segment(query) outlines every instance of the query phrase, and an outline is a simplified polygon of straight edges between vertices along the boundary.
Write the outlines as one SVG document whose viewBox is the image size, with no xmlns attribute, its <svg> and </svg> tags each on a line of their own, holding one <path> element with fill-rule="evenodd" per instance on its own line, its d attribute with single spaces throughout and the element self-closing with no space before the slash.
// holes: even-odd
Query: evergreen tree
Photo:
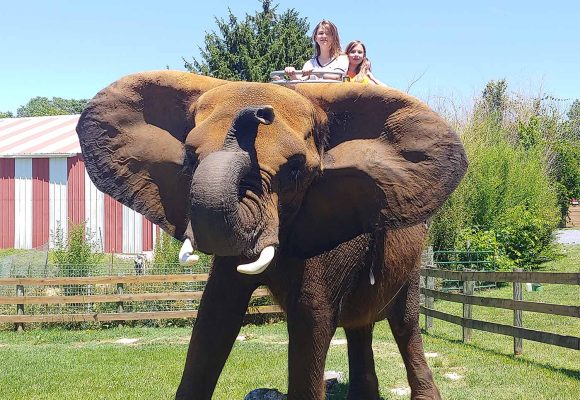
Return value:
<svg viewBox="0 0 580 400">
<path fill-rule="evenodd" d="M 275 70 L 280 70 L 289 65 L 300 67 L 306 60 L 310 58 L 313 51 L 310 37 L 308 36 L 309 26 L 306 18 L 300 18 L 297 11 L 290 9 L 281 14 L 276 13 L 278 5 L 272 5 L 271 0 L 260 0 L 262 4 L 262 10 L 252 15 L 247 14 L 243 20 L 237 18 L 230 10 L 227 20 L 222 18 L 215 18 L 218 31 L 206 32 L 204 49 L 200 48 L 201 60 L 194 58 L 191 63 L 184 59 L 185 65 L 188 71 L 223 79 L 266 82 L 270 80 L 269 73 Z"/>
</svg>

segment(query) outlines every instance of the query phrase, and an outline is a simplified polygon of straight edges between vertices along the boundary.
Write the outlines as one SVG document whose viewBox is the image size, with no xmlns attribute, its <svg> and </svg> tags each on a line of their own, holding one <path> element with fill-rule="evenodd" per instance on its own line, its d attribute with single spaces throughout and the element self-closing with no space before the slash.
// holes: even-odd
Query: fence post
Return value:
<svg viewBox="0 0 580 400">
<path fill-rule="evenodd" d="M 117 283 L 116 288 L 116 293 L 122 295 L 124 292 L 124 284 L 122 283 Z M 118 301 L 120 302 L 117 302 L 117 312 L 119 313 L 123 313 L 124 311 L 124 306 L 122 301 Z M 122 321 L 120 321 L 119 324 L 120 327 L 124 326 L 123 325 Z"/>
<path fill-rule="evenodd" d="M 473 295 L 474 293 L 475 281 L 463 281 L 463 291 L 464 295 Z M 463 319 L 472 319 L 472 305 L 470 304 L 463 303 Z M 471 342 L 472 332 L 472 328 L 470 328 L 463 326 L 463 343 L 467 343 Z"/>
<path fill-rule="evenodd" d="M 523 301 L 522 283 L 520 282 L 513 282 L 513 301 Z M 523 339 L 519 337 L 514 336 L 514 355 L 521 355 L 523 351 Z M 522 318 L 522 310 L 514 309 L 514 327 L 518 328 L 523 327 Z M 514 268 L 514 272 L 521 272 L 524 271 L 520 268 Z"/>
<path fill-rule="evenodd" d="M 24 296 L 24 286 L 22 285 L 16 285 L 16 294 L 19 298 Z M 24 304 L 18 304 L 16 305 L 17 311 L 17 315 L 24 315 Z M 16 331 L 18 332 L 22 332 L 24 328 L 22 323 L 16 323 Z"/>
<path fill-rule="evenodd" d="M 426 268 L 426 289 L 435 290 L 435 278 L 429 275 L 429 269 L 431 268 Z M 431 316 L 425 315 L 425 332 L 429 332 L 433 325 L 433 319 Z M 430 309 L 434 309 L 434 298 L 428 295 L 425 295 L 425 307 Z"/>
</svg>

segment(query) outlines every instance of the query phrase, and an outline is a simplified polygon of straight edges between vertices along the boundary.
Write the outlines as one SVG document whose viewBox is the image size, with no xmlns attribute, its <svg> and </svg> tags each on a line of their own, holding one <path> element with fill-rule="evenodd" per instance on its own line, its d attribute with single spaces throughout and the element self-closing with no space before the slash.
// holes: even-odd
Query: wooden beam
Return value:
<svg viewBox="0 0 580 400">
<path fill-rule="evenodd" d="M 512 326 L 471 319 L 470 321 L 461 317 L 426 308 L 422 305 L 420 310 L 423 314 L 431 316 L 448 322 L 478 330 L 515 337 L 520 337 L 524 339 L 573 349 L 580 350 L 580 337 L 567 336 L 524 328 L 517 328 Z"/>
<path fill-rule="evenodd" d="M 580 273 L 546 272 L 498 272 L 466 271 L 455 271 L 427 268 L 421 268 L 421 275 L 439 278 L 464 281 L 506 282 L 529 282 L 542 283 L 563 284 L 580 285 Z"/>
<path fill-rule="evenodd" d="M 566 316 L 580 318 L 580 306 L 570 306 L 547 303 L 539 303 L 523 301 L 515 301 L 511 299 L 488 298 L 488 297 L 469 296 L 462 294 L 446 293 L 422 288 L 421 292 L 427 296 L 447 301 L 488 307 L 492 307 L 513 310 L 520 309 L 518 310 L 529 311 L 548 314 Z"/>
<path fill-rule="evenodd" d="M 0 296 L 0 304 L 73 304 L 80 303 L 84 304 L 91 303 L 124 302 L 149 301 L 163 301 L 200 300 L 204 291 L 184 291 L 182 292 L 147 293 L 127 294 L 93 295 L 65 296 Z M 265 288 L 258 288 L 253 292 L 252 297 L 270 296 L 270 292 Z"/>
<path fill-rule="evenodd" d="M 184 310 L 182 311 L 168 311 L 146 312 L 118 313 L 71 314 L 30 315 L 0 315 L 0 323 L 36 323 L 40 322 L 51 323 L 76 322 L 94 322 L 117 321 L 157 319 L 190 318 L 196 318 L 198 310 Z M 275 305 L 271 306 L 260 306 L 248 308 L 247 314 L 258 314 L 283 313 L 283 310 L 278 306 Z"/>
<path fill-rule="evenodd" d="M 0 286 L 5 285 L 47 286 L 72 285 L 105 284 L 111 284 L 122 283 L 126 284 L 135 283 L 159 283 L 192 282 L 207 281 L 209 274 L 176 274 L 172 275 L 137 275 L 115 276 L 70 277 L 48 278 L 6 278 L 0 279 Z"/>
</svg>

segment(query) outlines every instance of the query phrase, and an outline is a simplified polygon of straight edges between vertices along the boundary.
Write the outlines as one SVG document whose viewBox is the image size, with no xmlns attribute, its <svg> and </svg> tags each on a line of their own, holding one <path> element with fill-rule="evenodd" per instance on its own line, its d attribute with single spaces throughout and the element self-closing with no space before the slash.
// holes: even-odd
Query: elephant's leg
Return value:
<svg viewBox="0 0 580 400">
<path fill-rule="evenodd" d="M 349 376 L 349 386 L 347 399 L 352 400 L 362 399 L 369 400 L 379 399 L 379 393 L 378 380 L 376 375 L 372 345 L 372 336 L 373 324 L 368 326 L 357 328 L 345 328 L 348 344 Z"/>
<path fill-rule="evenodd" d="M 336 328 L 335 312 L 329 307 L 318 307 L 317 300 L 306 300 L 302 299 L 295 306 L 288 309 L 289 355 L 289 367 L 288 400 L 323 400 L 325 396 L 325 390 L 323 378 L 326 357 L 331 340 Z"/>
<path fill-rule="evenodd" d="M 252 293 L 256 286 L 249 281 L 247 276 L 243 276 L 235 271 L 235 265 L 219 265 L 232 263 L 216 259 L 205 289 L 198 312 L 198 316 L 193 329 L 181 382 L 176 394 L 176 399 L 183 400 L 201 400 L 211 399 L 216 383 L 241 327 L 247 306 Z"/>
<path fill-rule="evenodd" d="M 411 398 L 415 400 L 422 399 L 440 399 L 441 397 L 433 379 L 432 374 L 426 362 L 419 326 L 419 276 L 418 273 L 412 277 L 410 282 L 401 291 L 397 297 L 396 302 L 388 319 L 394 336 L 406 367 L 408 381 L 412 391 Z"/>
</svg>

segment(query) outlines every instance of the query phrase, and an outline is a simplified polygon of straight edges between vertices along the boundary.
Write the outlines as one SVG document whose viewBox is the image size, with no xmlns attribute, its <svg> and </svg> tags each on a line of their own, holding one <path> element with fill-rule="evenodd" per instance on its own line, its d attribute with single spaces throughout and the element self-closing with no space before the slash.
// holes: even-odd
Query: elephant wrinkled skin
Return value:
<svg viewBox="0 0 580 400">
<path fill-rule="evenodd" d="M 371 345 L 374 322 L 387 317 L 404 360 L 413 398 L 436 399 L 440 396 L 424 357 L 418 324 L 419 296 L 419 261 L 426 235 L 425 221 L 440 207 L 460 181 L 467 167 L 465 152 L 456 133 L 433 111 L 416 99 L 392 88 L 359 84 L 303 83 L 288 87 L 271 84 L 227 81 L 177 71 L 155 71 L 126 76 L 98 93 L 82 114 L 77 129 L 89 175 L 99 189 L 139 212 L 179 240 L 189 239 L 199 251 L 215 255 L 191 338 L 183 374 L 176 399 L 209 399 L 238 333 L 252 292 L 260 285 L 267 285 L 287 315 L 289 338 L 289 399 L 324 399 L 323 374 L 328 345 L 338 325 L 344 327 L 348 342 L 349 372 L 348 399 L 379 399 L 378 384 Z M 236 271 L 238 265 L 252 262 L 268 247 L 276 252 L 267 270 L 249 275 Z"/>
</svg>

